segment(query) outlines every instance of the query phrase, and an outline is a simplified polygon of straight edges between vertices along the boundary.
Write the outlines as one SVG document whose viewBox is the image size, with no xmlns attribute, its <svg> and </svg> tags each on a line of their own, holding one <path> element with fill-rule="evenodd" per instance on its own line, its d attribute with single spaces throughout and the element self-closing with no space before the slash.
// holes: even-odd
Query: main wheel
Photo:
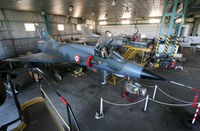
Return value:
<svg viewBox="0 0 200 131">
<path fill-rule="evenodd" d="M 0 106 L 5 102 L 6 98 L 6 88 L 3 84 L 2 78 L 0 76 Z"/>
</svg>

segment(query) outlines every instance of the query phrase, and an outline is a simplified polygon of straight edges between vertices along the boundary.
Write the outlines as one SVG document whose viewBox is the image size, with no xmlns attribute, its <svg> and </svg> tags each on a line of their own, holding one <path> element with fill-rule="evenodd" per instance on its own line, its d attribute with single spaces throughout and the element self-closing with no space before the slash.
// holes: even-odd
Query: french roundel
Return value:
<svg viewBox="0 0 200 131">
<path fill-rule="evenodd" d="M 79 63 L 80 59 L 79 55 L 75 55 L 74 59 L 76 63 Z"/>
</svg>

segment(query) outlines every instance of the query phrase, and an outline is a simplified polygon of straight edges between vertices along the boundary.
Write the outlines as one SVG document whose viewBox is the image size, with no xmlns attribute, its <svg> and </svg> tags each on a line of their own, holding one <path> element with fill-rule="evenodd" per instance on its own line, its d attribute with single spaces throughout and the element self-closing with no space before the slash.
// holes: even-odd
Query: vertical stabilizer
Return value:
<svg viewBox="0 0 200 131">
<path fill-rule="evenodd" d="M 83 35 L 90 36 L 95 35 L 95 34 L 91 32 L 89 28 L 88 29 L 85 25 L 81 25 L 80 27 Z"/>
<path fill-rule="evenodd" d="M 38 35 L 40 38 L 41 39 L 47 41 L 51 39 L 54 39 L 43 29 L 45 28 L 43 28 L 37 24 L 35 24 L 35 26 L 37 30 Z"/>
</svg>

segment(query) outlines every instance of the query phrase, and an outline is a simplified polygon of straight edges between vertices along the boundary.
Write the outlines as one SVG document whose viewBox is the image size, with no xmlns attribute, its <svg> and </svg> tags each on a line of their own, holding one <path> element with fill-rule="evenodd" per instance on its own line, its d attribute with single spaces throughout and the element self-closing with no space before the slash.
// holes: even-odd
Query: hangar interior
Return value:
<svg viewBox="0 0 200 131">
<path fill-rule="evenodd" d="M 154 131 L 167 130 L 187 131 L 191 130 L 195 131 L 199 130 L 200 124 L 199 103 L 200 77 L 200 4 L 200 0 L 70 0 L 0 0 L 0 130 L 43 130 L 96 131 L 125 130 L 129 131 L 136 130 L 141 131 L 145 130 Z"/>
</svg>

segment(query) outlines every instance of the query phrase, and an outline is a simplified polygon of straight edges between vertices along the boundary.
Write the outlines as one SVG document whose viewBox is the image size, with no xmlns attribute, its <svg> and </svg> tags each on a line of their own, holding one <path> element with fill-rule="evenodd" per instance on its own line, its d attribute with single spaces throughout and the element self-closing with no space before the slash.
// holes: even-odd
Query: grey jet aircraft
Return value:
<svg viewBox="0 0 200 131">
<path fill-rule="evenodd" d="M 40 53 L 32 54 L 18 57 L 9 59 L 6 59 L 6 61 L 14 61 L 29 62 L 62 63 L 66 62 L 71 63 L 75 63 L 86 67 L 91 70 L 95 71 L 98 69 L 103 70 L 107 72 L 115 74 L 119 76 L 125 76 L 138 78 L 142 78 L 158 80 L 165 80 L 164 78 L 159 76 L 136 64 L 129 62 L 123 58 L 120 54 L 114 51 L 107 48 L 113 41 L 113 37 L 104 37 L 99 40 L 96 46 L 87 46 L 78 44 L 57 42 L 58 41 L 56 41 L 46 33 L 44 29 L 37 25 L 36 25 L 38 33 L 41 39 L 38 43 L 38 47 L 41 51 Z M 0 106 L 5 100 L 5 89 L 1 81 L 1 76 L 0 78 Z"/>
<path fill-rule="evenodd" d="M 79 44 L 83 44 L 83 43 L 87 45 L 90 45 L 95 46 L 98 41 L 99 40 L 101 36 L 99 35 L 94 34 L 91 30 L 90 32 L 90 29 L 84 25 L 80 25 L 80 30 L 81 28 L 82 35 L 81 35 L 78 37 L 73 37 L 69 40 L 70 39 L 66 39 L 63 41 L 70 42 Z"/>
<path fill-rule="evenodd" d="M 13 61 L 34 62 L 41 62 L 58 63 L 62 63 L 66 62 L 71 63 L 75 63 L 93 70 L 96 71 L 96 69 L 100 69 L 121 76 L 128 76 L 138 78 L 144 78 L 160 80 L 164 80 L 165 79 L 161 77 L 134 63 L 129 62 L 123 58 L 120 54 L 114 51 L 106 49 L 113 42 L 113 38 L 111 37 L 104 37 L 99 40 L 96 46 L 87 46 L 78 44 L 57 42 L 58 41 L 56 41 L 46 33 L 44 29 L 37 25 L 36 24 L 41 41 L 38 41 L 38 48 L 42 51 L 39 53 L 8 59 L 5 61 Z"/>
<path fill-rule="evenodd" d="M 100 39 L 100 35 L 97 35 L 90 31 L 89 28 L 88 29 L 85 25 L 81 25 L 80 27 L 82 32 L 82 37 L 79 39 L 86 42 L 96 42 Z"/>
</svg>

